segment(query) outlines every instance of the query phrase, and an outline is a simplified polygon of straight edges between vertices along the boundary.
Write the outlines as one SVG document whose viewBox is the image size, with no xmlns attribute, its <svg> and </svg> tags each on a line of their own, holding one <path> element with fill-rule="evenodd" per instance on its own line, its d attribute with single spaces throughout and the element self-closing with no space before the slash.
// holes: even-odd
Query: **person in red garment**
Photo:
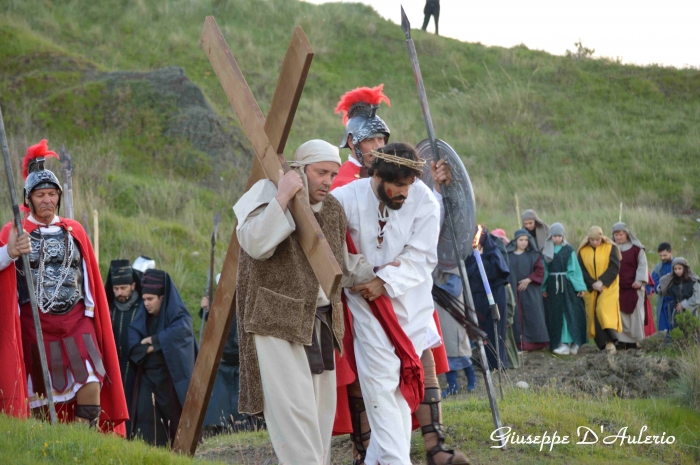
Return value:
<svg viewBox="0 0 700 465">
<path fill-rule="evenodd" d="M 29 148 L 23 162 L 24 192 L 24 209 L 28 214 L 22 226 L 28 234 L 29 246 L 24 238 L 18 241 L 12 223 L 7 223 L 0 233 L 0 306 L 2 310 L 3 331 L 21 326 L 21 353 L 8 355 L 9 350 L 3 347 L 2 358 L 3 369 L 9 364 L 18 381 L 12 402 L 16 404 L 18 395 L 23 396 L 35 416 L 45 415 L 46 389 L 42 374 L 29 294 L 23 275 L 26 271 L 32 274 L 50 376 L 49 384 L 60 420 L 82 422 L 105 431 L 113 431 L 125 437 L 124 422 L 128 417 L 107 301 L 94 251 L 84 230 L 79 222 L 57 216 L 63 191 L 55 174 L 44 168 L 45 157 L 58 157 L 56 153 L 49 150 L 46 139 Z M 20 252 L 29 254 L 30 270 L 22 270 L 22 261 L 17 261 Z M 19 347 L 16 333 L 14 346 Z M 16 363 L 23 358 L 23 367 Z M 21 387 L 26 379 L 26 389 Z"/>
<path fill-rule="evenodd" d="M 375 87 L 362 87 L 351 90 L 342 96 L 334 112 L 342 114 L 345 132 L 339 147 L 351 149 L 347 161 L 342 165 L 331 187 L 331 191 L 357 180 L 369 177 L 368 171 L 374 161 L 371 152 L 386 146 L 390 136 L 390 128 L 377 114 L 377 110 L 383 101 L 390 106 L 390 100 L 383 92 L 383 83 Z M 355 365 L 352 332 L 346 331 L 343 342 L 345 350 L 342 357 L 336 356 L 338 397 L 336 415 L 333 431 L 334 435 L 352 434 L 354 464 L 363 464 L 371 433 Z M 437 442 L 443 447 L 444 435 L 434 427 L 442 428 L 439 421 L 441 406 L 440 397 L 431 395 L 430 400 L 426 397 L 414 415 L 413 428 L 421 427 L 427 452 L 435 447 L 435 436 L 443 439 Z M 420 357 L 427 384 L 437 383 L 437 375 L 449 371 L 444 345 L 431 349 L 426 349 Z M 433 188 L 433 194 L 440 204 L 442 217 L 442 198 L 439 191 L 439 184 L 445 182 L 449 184 L 451 177 L 450 167 L 441 160 L 437 165 L 431 161 L 431 173 L 437 190 Z M 432 456 L 436 463 L 449 459 L 451 452 L 443 451 Z M 435 311 L 433 322 L 438 335 L 442 337 L 438 315 Z M 345 316 L 346 328 L 352 328 L 352 316 L 346 307 Z M 457 451 L 453 457 L 460 458 L 464 455 Z"/>
</svg>

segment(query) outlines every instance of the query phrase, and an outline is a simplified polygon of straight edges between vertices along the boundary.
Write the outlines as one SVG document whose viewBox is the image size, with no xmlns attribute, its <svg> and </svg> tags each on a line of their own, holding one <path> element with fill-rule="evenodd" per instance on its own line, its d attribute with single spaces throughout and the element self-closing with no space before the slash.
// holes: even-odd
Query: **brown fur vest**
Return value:
<svg viewBox="0 0 700 465">
<path fill-rule="evenodd" d="M 263 411 L 263 391 L 253 334 L 270 336 L 305 345 L 311 345 L 319 284 L 296 236 L 293 234 L 277 246 L 273 256 L 265 260 L 254 260 L 241 248 L 238 269 L 236 305 L 238 318 L 240 361 L 240 386 L 239 409 L 240 413 L 257 414 Z M 342 265 L 344 243 L 347 221 L 341 205 L 335 198 L 329 195 L 324 201 L 322 211 L 316 215 L 322 230 L 338 263 Z M 335 346 L 341 351 L 344 326 L 341 300 L 339 291 L 332 302 L 332 326 Z"/>
</svg>

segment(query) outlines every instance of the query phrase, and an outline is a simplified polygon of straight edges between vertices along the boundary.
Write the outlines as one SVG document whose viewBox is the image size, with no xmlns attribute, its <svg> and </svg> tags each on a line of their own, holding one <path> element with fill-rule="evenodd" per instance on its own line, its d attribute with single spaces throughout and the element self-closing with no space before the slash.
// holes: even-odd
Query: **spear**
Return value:
<svg viewBox="0 0 700 465">
<path fill-rule="evenodd" d="M 72 176 L 73 166 L 71 156 L 66 150 L 65 145 L 62 145 L 59 154 L 59 159 L 61 163 L 63 183 L 64 197 L 67 213 L 67 217 L 70 219 L 74 219 L 72 182 Z"/>
<path fill-rule="evenodd" d="M 206 292 L 208 297 L 209 304 L 209 308 L 202 312 L 202 323 L 200 327 L 199 344 L 201 345 L 204 329 L 208 315 L 210 309 L 213 301 L 215 254 L 215 249 L 218 230 L 220 219 L 220 213 L 216 212 L 214 219 L 214 230 L 211 238 L 210 261 L 208 275 Z"/>
<path fill-rule="evenodd" d="M 406 38 L 407 47 L 413 71 L 432 152 L 435 162 L 439 161 L 440 155 L 430 113 L 429 107 L 415 46 L 410 34 L 410 23 L 402 6 L 401 9 L 401 26 Z M 465 306 L 468 310 L 469 316 L 473 323 L 478 325 L 478 319 L 474 308 L 474 304 L 466 272 L 464 261 L 462 260 L 456 235 L 452 213 L 450 193 L 450 186 L 442 184 L 441 191 L 445 208 L 446 218 L 453 235 L 452 241 L 464 292 Z M 497 430 L 502 427 L 492 380 L 484 345 L 483 337 L 478 336 L 477 342 L 484 374 L 487 393 L 491 409 L 493 422 Z M 499 441 L 501 448 L 505 450 L 506 443 L 499 435 Z"/>
<path fill-rule="evenodd" d="M 29 295 L 33 318 L 42 373 L 43 377 L 51 424 L 57 424 L 57 419 L 53 399 L 51 384 L 48 367 L 43 336 L 32 277 L 30 270 L 29 258 L 26 254 L 22 254 L 22 264 L 27 287 Z M 10 193 L 15 225 L 17 229 L 19 239 L 24 232 L 17 199 L 13 174 L 10 156 L 1 109 L 0 110 L 0 143 L 1 143 L 8 185 Z"/>
</svg>

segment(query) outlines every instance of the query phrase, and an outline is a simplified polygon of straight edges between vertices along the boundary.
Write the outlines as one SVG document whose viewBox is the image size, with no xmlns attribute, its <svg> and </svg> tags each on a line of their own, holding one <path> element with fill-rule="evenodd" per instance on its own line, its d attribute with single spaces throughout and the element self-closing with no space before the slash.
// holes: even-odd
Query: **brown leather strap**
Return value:
<svg viewBox="0 0 700 465">
<path fill-rule="evenodd" d="M 83 334 L 83 339 L 92 363 L 95 370 L 100 376 L 104 377 L 106 373 L 103 362 L 102 358 L 99 351 L 95 345 L 91 334 Z"/>
<path fill-rule="evenodd" d="M 83 384 L 87 381 L 88 375 L 86 367 L 76 343 L 73 337 L 71 336 L 63 339 L 73 375 L 76 382 Z"/>
<path fill-rule="evenodd" d="M 57 392 L 61 392 L 65 390 L 67 385 L 65 370 L 63 364 L 60 341 L 52 341 L 49 343 L 50 349 L 50 357 L 51 379 L 53 387 Z"/>
</svg>

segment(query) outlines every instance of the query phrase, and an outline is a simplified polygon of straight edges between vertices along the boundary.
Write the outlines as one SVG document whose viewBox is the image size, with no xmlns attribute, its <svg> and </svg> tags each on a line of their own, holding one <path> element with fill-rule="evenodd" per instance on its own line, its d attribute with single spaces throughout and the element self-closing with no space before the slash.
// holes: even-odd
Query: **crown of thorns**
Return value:
<svg viewBox="0 0 700 465">
<path fill-rule="evenodd" d="M 397 155 L 378 152 L 379 151 L 371 151 L 370 154 L 375 157 L 400 166 L 405 166 L 415 170 L 422 170 L 426 163 L 424 160 L 413 160 L 397 156 Z"/>
</svg>

